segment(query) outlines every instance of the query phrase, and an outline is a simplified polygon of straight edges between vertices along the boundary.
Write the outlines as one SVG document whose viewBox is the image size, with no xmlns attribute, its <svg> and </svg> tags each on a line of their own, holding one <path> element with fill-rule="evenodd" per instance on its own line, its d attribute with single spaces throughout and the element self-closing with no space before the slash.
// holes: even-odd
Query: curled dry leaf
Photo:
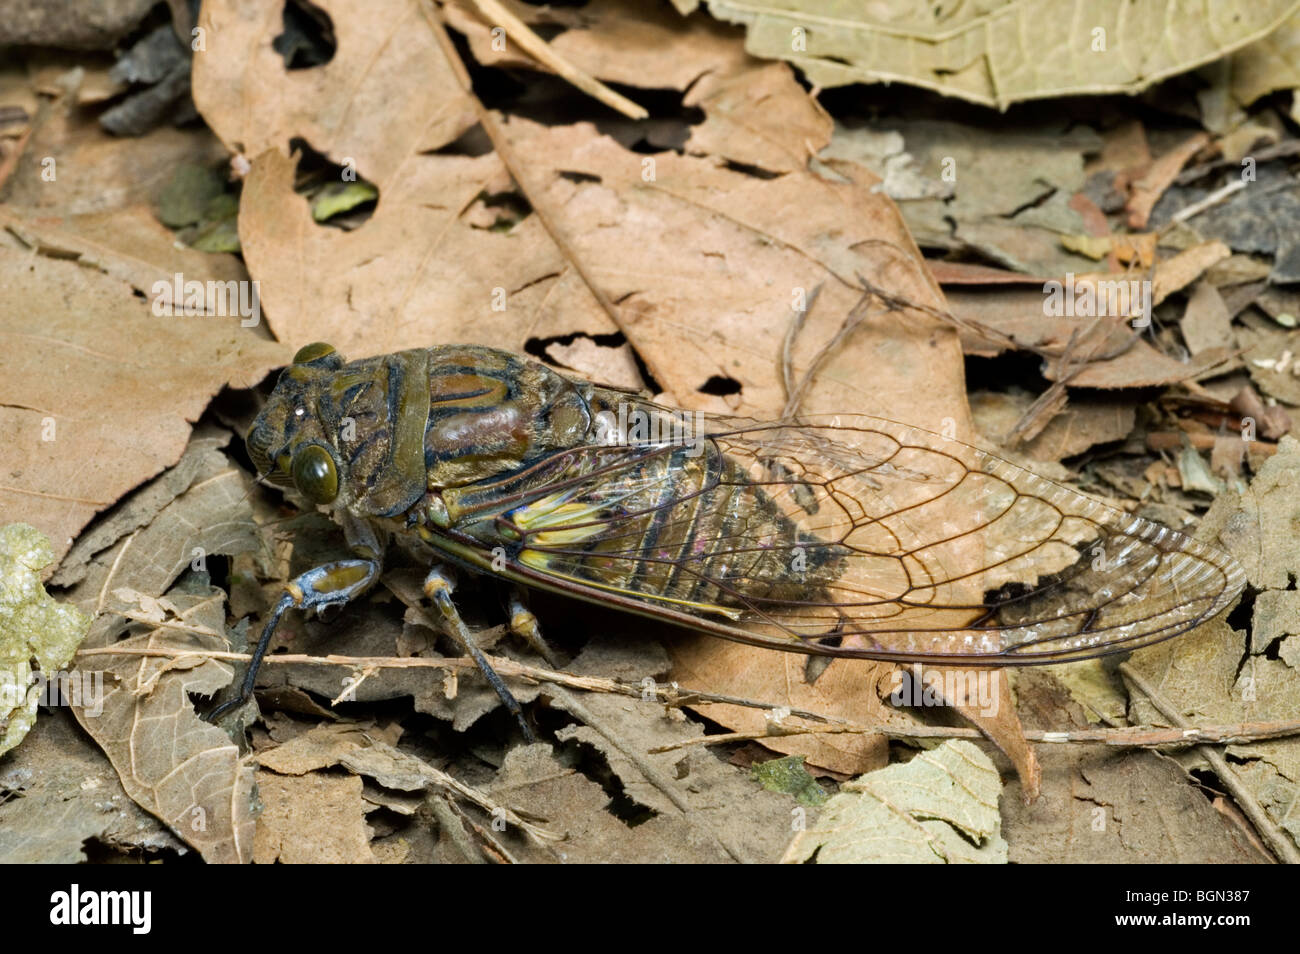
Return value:
<svg viewBox="0 0 1300 954">
<path fill-rule="evenodd" d="M 850 781 L 823 808 L 816 822 L 795 834 L 782 861 L 799 864 L 815 858 L 820 863 L 860 864 L 865 863 L 1006 863 L 1008 846 L 1002 838 L 998 802 L 1001 781 L 990 759 L 971 743 L 951 740 L 902 764 L 894 764 Z"/>
<path fill-rule="evenodd" d="M 210 861 L 237 862 L 251 858 L 253 833 L 252 767 L 243 762 L 237 748 L 222 730 L 199 719 L 189 694 L 211 696 L 232 680 L 231 665 L 210 659 L 99 655 L 81 655 L 76 670 L 86 676 L 102 671 L 106 690 L 100 706 L 73 708 L 79 722 L 109 756 L 128 794 Z M 182 610 L 181 626 L 150 627 L 122 641 L 122 646 L 179 649 L 229 650 L 228 640 L 203 633 L 225 631 L 224 592 L 207 586 L 168 591 L 173 581 L 196 561 L 215 555 L 255 551 L 262 543 L 248 500 L 249 479 L 213 450 L 205 468 L 186 491 L 161 509 L 148 525 L 91 559 L 82 581 L 71 592 L 72 600 L 97 614 L 83 648 L 108 648 L 128 624 L 123 612 L 138 612 L 138 601 L 127 605 L 112 594 L 117 590 L 167 599 Z M 148 498 L 153 488 L 144 488 L 139 495 Z"/>
<path fill-rule="evenodd" d="M 245 862 L 253 852 L 253 768 L 242 760 L 238 748 L 223 730 L 199 719 L 189 695 L 209 697 L 231 682 L 233 671 L 229 664 L 208 658 L 131 656 L 90 658 L 109 661 L 102 666 L 105 688 L 101 712 L 82 705 L 77 711 L 79 720 L 105 750 L 131 798 L 159 818 L 211 863 Z M 225 593 L 216 587 L 181 585 L 168 593 L 168 600 L 179 612 L 174 622 L 220 632 L 225 622 Z M 228 650 L 226 639 L 164 625 L 115 643 L 116 648 Z M 79 670 L 86 674 L 92 669 L 84 664 Z"/>
</svg>

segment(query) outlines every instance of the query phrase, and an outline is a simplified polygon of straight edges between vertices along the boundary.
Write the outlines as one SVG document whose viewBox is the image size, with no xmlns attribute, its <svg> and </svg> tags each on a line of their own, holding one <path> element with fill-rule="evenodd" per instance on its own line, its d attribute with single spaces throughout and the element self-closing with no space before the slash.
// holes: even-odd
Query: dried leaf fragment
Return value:
<svg viewBox="0 0 1300 954">
<path fill-rule="evenodd" d="M 49 540 L 37 530 L 21 522 L 0 526 L 0 755 L 15 747 L 33 726 L 42 695 L 32 679 L 39 673 L 43 678 L 66 667 L 90 627 L 91 616 L 72 605 L 56 601 L 45 592 L 40 580 L 40 571 L 55 560 Z"/>
<path fill-rule="evenodd" d="M 998 797 L 1002 783 L 991 761 L 977 747 L 965 741 L 950 741 L 935 749 L 921 754 L 908 763 L 891 765 L 848 782 L 824 807 L 814 826 L 796 833 L 782 861 L 799 864 L 815 856 L 820 863 L 1006 863 L 1008 846 L 1001 836 Z"/>
</svg>

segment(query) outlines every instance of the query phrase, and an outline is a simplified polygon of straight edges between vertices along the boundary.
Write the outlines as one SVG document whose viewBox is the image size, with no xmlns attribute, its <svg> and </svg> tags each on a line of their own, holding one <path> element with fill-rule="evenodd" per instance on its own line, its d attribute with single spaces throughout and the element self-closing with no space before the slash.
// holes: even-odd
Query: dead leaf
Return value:
<svg viewBox="0 0 1300 954">
<path fill-rule="evenodd" d="M 1042 800 L 1029 807 L 1009 791 L 1002 804 L 1003 830 L 1010 862 L 1022 864 L 1064 860 L 1075 864 L 1110 863 L 1120 858 L 1129 863 L 1260 863 L 1268 861 L 1242 829 L 1214 810 L 1197 784 L 1183 773 L 1177 764 L 1155 752 L 1086 746 L 1040 745 L 1044 776 Z M 1048 731 L 1064 731 L 1089 725 L 1079 705 L 1055 679 L 1036 669 L 1017 674 L 1017 693 L 1027 726 Z M 1076 670 L 1078 666 L 1053 668 Z"/>
<path fill-rule="evenodd" d="M 79 656 L 76 671 L 83 674 L 101 672 L 107 687 L 99 712 L 81 706 L 74 710 L 81 724 L 110 757 L 128 793 L 210 861 L 247 861 L 252 849 L 252 768 L 241 762 L 239 751 L 223 731 L 198 719 L 188 693 L 210 696 L 233 679 L 233 670 L 228 663 L 142 656 Z M 121 587 L 160 597 L 192 562 L 210 555 L 248 552 L 262 545 L 248 499 L 248 477 L 225 462 L 209 461 L 209 470 L 184 493 L 166 505 L 146 527 L 92 558 L 82 581 L 70 593 L 73 602 L 97 614 L 82 649 L 108 647 L 128 624 L 121 612 L 132 610 L 111 594 Z M 166 627 L 131 636 L 124 645 L 229 650 L 226 640 L 189 633 L 183 628 Z M 225 631 L 224 592 L 209 587 L 198 597 L 192 592 L 170 594 L 175 605 L 187 605 L 205 630 Z M 151 690 L 145 695 L 134 694 L 141 687 Z M 140 496 L 151 497 L 148 487 Z"/>
<path fill-rule="evenodd" d="M 658 814 L 633 827 L 607 810 L 610 799 L 603 789 L 557 756 L 551 745 L 542 743 L 511 748 L 488 791 L 503 804 L 546 818 L 548 825 L 567 834 L 549 853 L 529 846 L 508 830 L 503 839 L 519 859 L 534 863 L 554 861 L 571 864 L 725 863 L 733 860 L 715 840 L 698 838 L 698 832 L 680 815 Z"/>
<path fill-rule="evenodd" d="M 1136 413 L 1132 403 L 1071 396 L 1065 409 L 1051 417 L 1044 428 L 1017 449 L 1034 461 L 1058 461 L 1081 454 L 1093 446 L 1120 441 L 1130 434 L 1135 424 Z M 1008 392 L 980 391 L 971 394 L 971 405 L 977 430 L 995 440 L 1009 433 L 1029 409 L 1034 399 L 1028 392 L 1015 390 Z"/>
<path fill-rule="evenodd" d="M 891 765 L 848 782 L 824 807 L 816 823 L 796 833 L 783 858 L 784 863 L 802 863 L 814 859 L 821 864 L 902 863 L 1007 863 L 1007 844 L 1002 840 L 998 804 L 1001 782 L 989 758 L 969 742 L 951 741 L 914 757 L 909 763 Z"/>
<path fill-rule="evenodd" d="M 1226 5 L 1207 9 L 1198 3 L 1180 2 L 1173 7 L 1097 8 L 1084 17 L 1073 3 L 1060 0 L 1000 1 L 974 6 L 918 6 L 895 0 L 829 14 L 819 5 L 802 0 L 777 0 L 757 3 L 710 0 L 708 8 L 712 16 L 747 26 L 747 48 L 756 56 L 786 59 L 798 65 L 812 83 L 824 88 L 852 83 L 904 82 L 1004 110 L 1012 101 L 1074 94 L 1135 93 L 1160 80 L 1193 68 L 1260 39 L 1278 27 L 1297 7 L 1289 0 L 1259 3 L 1243 9 Z"/>
<path fill-rule="evenodd" d="M 365 822 L 365 804 L 362 798 L 363 783 L 359 776 L 310 773 L 300 776 L 283 776 L 266 770 L 257 772 L 258 793 L 264 807 L 258 818 L 252 856 L 256 863 L 312 864 L 377 863 L 370 845 L 370 831 Z"/>
<path fill-rule="evenodd" d="M 1210 349 L 1231 347 L 1234 343 L 1230 314 L 1218 290 L 1207 281 L 1198 281 L 1193 289 L 1179 326 L 1188 349 L 1195 355 Z"/>
<path fill-rule="evenodd" d="M 1176 147 L 1155 160 L 1141 177 L 1132 184 L 1132 191 L 1126 207 L 1128 211 L 1127 223 L 1131 229 L 1145 229 L 1152 210 L 1167 188 L 1171 185 L 1186 162 L 1209 142 L 1208 134 L 1201 132 L 1189 137 Z"/>
<path fill-rule="evenodd" d="M 52 599 L 40 583 L 40 572 L 54 560 L 50 542 L 31 526 L 18 523 L 0 526 L 0 730 L 0 756 L 17 746 L 32 727 L 44 694 L 40 685 L 61 677 L 89 628 L 90 616 L 75 606 Z"/>
<path fill-rule="evenodd" d="M 225 731 L 198 718 L 189 694 L 211 697 L 232 680 L 233 670 L 228 663 L 182 656 L 175 658 L 124 655 L 81 659 L 79 673 L 102 672 L 106 687 L 100 712 L 82 705 L 75 710 L 81 724 L 105 750 L 129 795 L 213 863 L 247 862 L 253 851 L 253 772 Z M 167 595 L 182 612 L 177 622 L 194 624 L 207 629 L 225 629 L 224 592 L 212 586 L 182 584 Z M 168 626 L 144 631 L 114 644 L 113 648 L 228 650 L 226 640 Z"/>
<path fill-rule="evenodd" d="M 0 508 L 19 513 L 50 537 L 57 560 L 66 553 L 74 537 L 98 511 L 117 501 L 124 493 L 175 463 L 185 449 L 192 427 L 212 396 L 224 386 L 250 387 L 287 358 L 287 350 L 238 327 L 239 318 L 159 317 L 122 282 L 76 263 L 0 249 L 0 274 L 4 274 L 0 335 L 15 344 L 0 389 L 0 441 L 18 453 L 0 491 Z"/>
<path fill-rule="evenodd" d="M 185 852 L 187 847 L 160 822 L 129 798 L 107 758 L 80 731 L 68 711 L 60 708 L 43 715 L 21 747 L 0 761 L 0 860 L 7 864 L 75 864 L 87 861 L 87 842 L 92 841 L 119 852 Z"/>
<path fill-rule="evenodd" d="M 703 728 L 660 703 L 601 693 L 576 694 L 562 689 L 553 692 L 553 704 L 569 712 L 583 724 L 560 729 L 555 736 L 562 741 L 576 740 L 599 751 L 622 784 L 624 795 L 659 815 L 683 820 L 692 833 L 691 842 L 716 842 L 732 860 L 754 862 L 776 860 L 791 828 L 791 807 L 786 800 L 761 789 L 748 773 L 720 759 L 713 751 L 699 747 L 660 753 L 650 750 L 701 736 Z M 574 673 L 611 675 L 636 684 L 666 668 L 667 661 L 658 647 L 616 646 L 601 642 L 587 649 L 567 668 Z"/>
<path fill-rule="evenodd" d="M 1270 592 L 1287 593 L 1300 566 L 1300 551 L 1294 531 L 1296 470 L 1300 465 L 1300 441 L 1283 436 L 1276 454 L 1263 464 L 1244 494 L 1222 493 L 1203 520 L 1197 535 L 1215 537 L 1237 557 L 1260 596 L 1256 598 L 1254 637 L 1243 655 L 1243 637 L 1221 619 L 1180 640 L 1137 652 L 1129 665 L 1190 723 L 1287 720 L 1300 718 L 1300 672 L 1285 660 L 1300 657 L 1287 630 L 1285 600 L 1259 599 Z M 1300 766 L 1300 744 L 1292 738 L 1227 746 L 1218 772 L 1231 771 L 1266 818 L 1300 844 L 1300 819 L 1295 808 Z M 1133 719 L 1150 724 L 1166 724 L 1164 716 L 1141 692 L 1133 691 Z M 1206 766 L 1198 749 L 1179 757 L 1186 766 Z M 1261 643 L 1262 634 L 1278 634 L 1280 642 Z"/>
</svg>

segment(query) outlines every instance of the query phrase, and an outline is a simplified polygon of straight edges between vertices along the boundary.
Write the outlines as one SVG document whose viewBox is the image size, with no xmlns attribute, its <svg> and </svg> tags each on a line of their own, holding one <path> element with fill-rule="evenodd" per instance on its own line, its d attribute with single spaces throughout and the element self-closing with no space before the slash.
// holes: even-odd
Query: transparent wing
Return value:
<svg viewBox="0 0 1300 954">
<path fill-rule="evenodd" d="M 1175 636 L 1224 610 L 1242 590 L 1245 574 L 1230 555 L 1167 527 L 1124 513 L 968 444 L 885 419 L 843 415 L 789 426 L 710 417 L 659 442 L 574 447 L 533 466 L 510 486 L 465 493 L 466 510 L 477 499 L 485 514 L 470 534 L 476 547 L 507 546 L 516 574 L 532 582 L 759 645 L 834 656 L 1007 665 L 1060 662 L 1128 650 Z"/>
</svg>

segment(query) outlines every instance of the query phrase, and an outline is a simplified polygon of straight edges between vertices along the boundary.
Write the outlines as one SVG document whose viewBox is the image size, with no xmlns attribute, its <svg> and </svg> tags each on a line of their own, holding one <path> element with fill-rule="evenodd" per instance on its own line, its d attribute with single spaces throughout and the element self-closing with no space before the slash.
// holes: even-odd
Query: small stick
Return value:
<svg viewBox="0 0 1300 954">
<path fill-rule="evenodd" d="M 560 56 L 526 24 L 496 0 L 472 0 L 487 23 L 502 26 L 524 51 L 578 89 L 631 119 L 639 120 L 648 118 L 649 114 L 645 108 L 616 92 Z"/>
<path fill-rule="evenodd" d="M 1204 745 L 1200 751 L 1231 793 L 1239 806 L 1280 859 L 1289 864 L 1300 864 L 1300 850 L 1290 836 L 1279 828 L 1243 783 L 1234 768 L 1228 764 L 1222 753 Z M 1132 685 L 1143 693 L 1163 716 L 1176 726 L 1187 728 L 1187 724 L 1175 707 L 1166 700 L 1128 663 L 1123 663 L 1117 668 Z"/>
<path fill-rule="evenodd" d="M 1191 727 L 1131 726 L 1060 731 L 1025 730 L 1026 740 L 1041 743 L 1099 744 L 1116 747 L 1137 748 L 1183 747 L 1204 744 L 1233 744 L 1285 737 L 1300 734 L 1300 719 L 1276 722 L 1259 722 Z M 856 734 L 877 734 L 900 739 L 969 739 L 973 741 L 988 741 L 981 731 L 973 728 L 935 726 L 896 727 L 888 724 L 876 726 L 841 725 L 791 726 L 773 723 L 765 731 L 724 733 L 697 737 L 649 749 L 655 754 L 701 745 L 713 745 L 803 735 Z"/>
</svg>

